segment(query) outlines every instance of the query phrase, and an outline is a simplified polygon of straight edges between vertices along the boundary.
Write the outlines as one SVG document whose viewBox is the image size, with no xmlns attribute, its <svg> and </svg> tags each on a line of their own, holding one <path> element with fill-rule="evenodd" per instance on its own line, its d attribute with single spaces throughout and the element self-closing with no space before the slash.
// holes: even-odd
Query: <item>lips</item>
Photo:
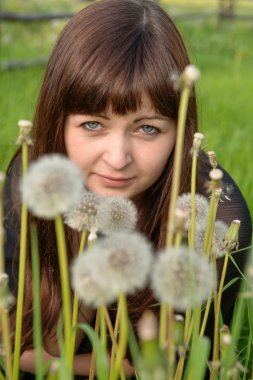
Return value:
<svg viewBox="0 0 253 380">
<path fill-rule="evenodd" d="M 135 177 L 115 177 L 104 175 L 99 174 L 95 174 L 103 185 L 105 186 L 112 187 L 124 187 L 128 186 L 133 182 L 134 178 Z"/>
</svg>

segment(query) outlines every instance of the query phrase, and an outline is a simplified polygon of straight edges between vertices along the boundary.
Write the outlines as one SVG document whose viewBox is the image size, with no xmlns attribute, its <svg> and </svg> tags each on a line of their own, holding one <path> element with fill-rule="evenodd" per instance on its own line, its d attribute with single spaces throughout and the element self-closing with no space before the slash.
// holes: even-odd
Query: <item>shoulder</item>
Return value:
<svg viewBox="0 0 253 380">
<path fill-rule="evenodd" d="M 222 193 L 221 200 L 218 206 L 217 213 L 217 219 L 221 220 L 229 225 L 234 219 L 240 220 L 241 223 L 239 235 L 239 241 L 241 249 L 250 246 L 252 237 L 252 222 L 250 212 L 245 199 L 240 190 L 238 185 L 227 171 L 221 166 L 218 167 L 223 171 L 222 189 Z M 198 182 L 198 191 L 205 196 L 209 197 L 207 190 L 206 184 L 209 180 L 209 173 L 212 168 L 211 167 L 205 154 L 203 152 L 200 157 L 200 162 L 198 172 L 200 178 Z"/>
</svg>

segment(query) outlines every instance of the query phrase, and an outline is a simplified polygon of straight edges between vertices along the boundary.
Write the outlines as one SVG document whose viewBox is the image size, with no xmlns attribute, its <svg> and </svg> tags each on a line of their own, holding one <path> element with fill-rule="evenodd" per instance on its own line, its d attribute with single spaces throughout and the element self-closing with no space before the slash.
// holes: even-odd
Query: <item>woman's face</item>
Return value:
<svg viewBox="0 0 253 380">
<path fill-rule="evenodd" d="M 122 196 L 133 200 L 139 195 L 155 183 L 163 171 L 175 143 L 176 129 L 174 121 L 157 113 L 148 97 L 144 94 L 141 107 L 135 112 L 130 112 L 122 116 L 113 113 L 110 108 L 101 114 L 72 114 L 67 117 L 65 127 L 65 143 L 68 156 L 81 168 L 86 179 L 86 185 L 88 189 L 103 196 Z"/>
</svg>

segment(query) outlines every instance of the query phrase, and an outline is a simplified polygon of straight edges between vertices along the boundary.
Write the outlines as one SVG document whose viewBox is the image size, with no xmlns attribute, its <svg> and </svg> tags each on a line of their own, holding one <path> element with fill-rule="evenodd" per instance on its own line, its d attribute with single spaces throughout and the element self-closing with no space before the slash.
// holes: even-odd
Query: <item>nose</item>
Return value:
<svg viewBox="0 0 253 380">
<path fill-rule="evenodd" d="M 107 141 L 107 144 L 103 157 L 104 162 L 112 168 L 116 170 L 120 170 L 124 168 L 129 165 L 132 161 L 132 157 L 130 143 L 129 139 L 125 136 L 121 136 L 117 135 L 118 136 L 111 137 L 109 141 Z"/>
</svg>

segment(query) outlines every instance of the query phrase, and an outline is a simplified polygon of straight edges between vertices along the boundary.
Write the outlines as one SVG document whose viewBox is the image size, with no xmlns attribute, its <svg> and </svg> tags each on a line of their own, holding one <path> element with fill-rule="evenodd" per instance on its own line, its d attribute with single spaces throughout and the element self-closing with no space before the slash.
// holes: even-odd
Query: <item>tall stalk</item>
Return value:
<svg viewBox="0 0 253 380">
<path fill-rule="evenodd" d="M 2 332 L 3 348 L 5 356 L 6 372 L 6 376 L 7 380 L 12 380 L 12 352 L 10 334 L 10 325 L 9 318 L 8 305 L 5 306 L 7 307 L 3 307 L 0 311 L 1 319 L 1 328 Z M 4 237 L 3 216 L 3 192 L 4 178 L 5 178 L 4 174 L 0 173 L 0 273 L 1 275 L 5 273 L 4 252 Z M 8 287 L 8 277 L 7 281 L 2 284 L 3 287 Z M 7 292 L 9 291 L 7 288 Z M 7 296 L 8 298 L 8 293 Z"/>
<path fill-rule="evenodd" d="M 22 203 L 21 216 L 21 227 L 20 246 L 19 265 L 18 290 L 17 299 L 16 322 L 14 348 L 13 379 L 18 380 L 19 376 L 19 367 L 21 347 L 22 326 L 23 316 L 24 284 L 25 286 L 25 265 L 26 259 L 27 237 L 27 224 L 28 216 L 26 204 Z M 22 147 L 22 169 L 23 175 L 26 174 L 28 165 L 28 146 L 26 142 L 23 142 Z"/>
</svg>

